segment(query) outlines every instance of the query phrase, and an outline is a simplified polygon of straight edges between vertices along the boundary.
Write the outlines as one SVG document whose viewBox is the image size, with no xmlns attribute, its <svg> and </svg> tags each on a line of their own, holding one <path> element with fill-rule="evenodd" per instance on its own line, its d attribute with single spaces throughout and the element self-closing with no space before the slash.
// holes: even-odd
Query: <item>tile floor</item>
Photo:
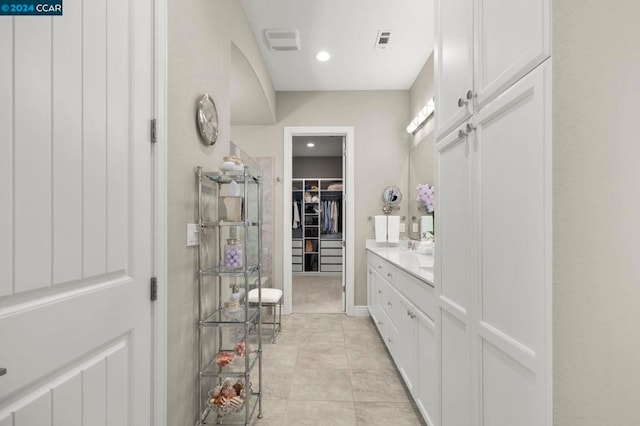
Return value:
<svg viewBox="0 0 640 426">
<path fill-rule="evenodd" d="M 334 276 L 304 275 L 293 275 L 292 284 L 292 307 L 294 313 L 338 313 L 343 312 L 341 287 L 342 279 L 340 275 Z"/>
<path fill-rule="evenodd" d="M 410 397 L 377 331 L 369 318 L 349 317 L 343 314 L 295 314 L 283 318 L 283 328 L 274 345 L 268 338 L 263 339 L 264 382 L 263 419 L 251 423 L 260 426 L 408 426 L 425 425 Z"/>
</svg>

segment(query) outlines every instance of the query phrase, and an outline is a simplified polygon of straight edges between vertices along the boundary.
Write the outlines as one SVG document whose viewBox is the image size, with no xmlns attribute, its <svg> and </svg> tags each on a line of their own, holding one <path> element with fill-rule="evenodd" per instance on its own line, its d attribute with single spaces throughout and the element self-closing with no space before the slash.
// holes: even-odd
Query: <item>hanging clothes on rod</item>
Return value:
<svg viewBox="0 0 640 426">
<path fill-rule="evenodd" d="M 293 201 L 293 218 L 292 229 L 296 229 L 300 228 L 301 224 L 301 219 L 299 206 L 297 201 Z"/>
</svg>

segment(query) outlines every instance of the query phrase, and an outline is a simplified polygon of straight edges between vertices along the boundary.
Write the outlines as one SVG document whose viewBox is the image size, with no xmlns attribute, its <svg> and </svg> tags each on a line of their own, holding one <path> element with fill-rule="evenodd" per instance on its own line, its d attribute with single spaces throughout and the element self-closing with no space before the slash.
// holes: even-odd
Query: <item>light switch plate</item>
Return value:
<svg viewBox="0 0 640 426">
<path fill-rule="evenodd" d="M 198 224 L 187 224 L 187 247 L 194 246 L 198 245 Z"/>
<path fill-rule="evenodd" d="M 418 223 L 413 223 L 412 226 L 412 232 L 415 233 L 419 232 L 418 227 Z"/>
</svg>

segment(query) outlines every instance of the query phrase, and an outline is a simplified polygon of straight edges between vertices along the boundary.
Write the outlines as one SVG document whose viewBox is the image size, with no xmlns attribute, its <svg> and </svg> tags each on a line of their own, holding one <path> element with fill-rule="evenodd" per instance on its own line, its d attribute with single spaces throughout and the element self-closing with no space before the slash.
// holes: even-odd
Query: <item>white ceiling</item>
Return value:
<svg viewBox="0 0 640 426">
<path fill-rule="evenodd" d="M 433 0 L 241 0 L 261 50 L 276 91 L 327 90 L 405 90 L 409 89 L 433 49 L 434 35 Z M 264 29 L 294 29 L 300 31 L 301 51 L 272 51 L 268 47 L 264 33 Z M 378 30 L 392 30 L 388 47 L 384 50 L 374 50 Z M 327 50 L 331 55 L 331 60 L 323 63 L 316 61 L 315 56 L 319 50 Z"/>
<path fill-rule="evenodd" d="M 343 136 L 294 136 L 292 143 L 292 157 L 342 157 L 343 141 Z M 314 147 L 308 147 L 306 144 L 310 142 L 314 143 Z"/>
</svg>

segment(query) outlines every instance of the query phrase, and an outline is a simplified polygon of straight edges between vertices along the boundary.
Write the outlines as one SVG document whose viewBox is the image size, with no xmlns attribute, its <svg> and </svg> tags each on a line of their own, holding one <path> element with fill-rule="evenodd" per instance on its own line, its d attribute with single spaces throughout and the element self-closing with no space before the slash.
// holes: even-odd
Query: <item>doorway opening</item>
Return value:
<svg viewBox="0 0 640 426">
<path fill-rule="evenodd" d="M 353 172 L 353 127 L 297 127 L 285 128 L 284 143 L 284 204 L 283 245 L 284 249 L 283 280 L 285 314 L 296 313 L 346 313 L 351 315 L 353 311 L 353 240 L 354 232 L 352 196 Z"/>
</svg>

